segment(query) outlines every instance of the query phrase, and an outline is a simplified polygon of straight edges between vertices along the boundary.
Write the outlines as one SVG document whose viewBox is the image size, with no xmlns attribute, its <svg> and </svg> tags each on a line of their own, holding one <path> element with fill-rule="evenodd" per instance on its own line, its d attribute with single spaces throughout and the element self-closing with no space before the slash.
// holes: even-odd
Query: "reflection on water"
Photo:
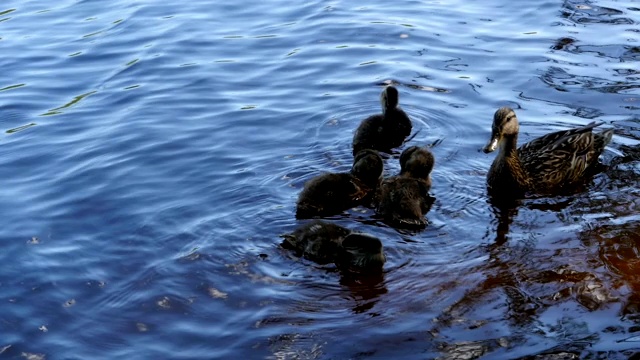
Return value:
<svg viewBox="0 0 640 360">
<path fill-rule="evenodd" d="M 380 297 L 388 292 L 388 291 L 384 285 L 384 277 L 382 273 L 378 275 L 364 276 L 351 276 L 347 275 L 342 277 L 340 281 L 340 285 L 347 287 L 350 291 L 355 303 L 352 310 L 355 314 L 369 312 L 375 305 Z M 372 317 L 376 313 L 370 313 Z"/>
</svg>

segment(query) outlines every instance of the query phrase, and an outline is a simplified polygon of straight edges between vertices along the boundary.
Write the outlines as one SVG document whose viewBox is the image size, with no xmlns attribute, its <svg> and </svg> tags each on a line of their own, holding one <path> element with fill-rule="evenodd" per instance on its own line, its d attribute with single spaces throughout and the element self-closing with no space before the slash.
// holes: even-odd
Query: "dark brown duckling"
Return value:
<svg viewBox="0 0 640 360">
<path fill-rule="evenodd" d="M 502 107 L 495 112 L 492 128 L 491 140 L 484 148 L 485 154 L 499 148 L 499 153 L 493 162 L 487 175 L 488 192 L 494 199 L 515 199 L 524 197 L 529 194 L 548 195 L 573 186 L 587 178 L 593 168 L 598 162 L 598 158 L 612 138 L 613 128 L 596 134 L 591 131 L 602 123 L 595 122 L 573 129 L 554 132 L 535 139 L 517 148 L 517 139 L 519 131 L 519 124 L 514 110 L 508 107 Z"/>
<path fill-rule="evenodd" d="M 403 151 L 400 157 L 401 170 L 399 175 L 383 180 L 379 188 L 377 195 L 378 204 L 377 211 L 387 222 L 394 226 L 403 227 L 424 227 L 426 223 L 425 215 L 429 211 L 434 200 L 429 194 L 431 183 L 430 174 L 434 166 L 435 160 L 431 152 L 424 147 L 413 146 Z"/>
<path fill-rule="evenodd" d="M 367 234 L 355 232 L 341 226 L 319 220 L 315 220 L 300 227 L 290 234 L 283 235 L 282 247 L 296 251 L 297 255 L 321 264 L 335 263 L 341 269 L 353 272 L 365 272 L 380 271 L 386 259 L 381 241 L 377 238 Z"/>
<path fill-rule="evenodd" d="M 369 149 L 364 149 L 357 153 L 354 158 L 354 162 L 352 166 L 351 173 L 353 175 L 365 184 L 372 189 L 376 189 L 383 171 L 383 160 L 377 151 Z"/>
<path fill-rule="evenodd" d="M 367 194 L 362 200 L 360 204 L 368 207 L 372 206 L 374 196 L 380 183 L 382 174 L 384 167 L 382 158 L 377 151 L 369 149 L 364 149 L 357 153 L 351 170 L 351 174 L 364 183 L 369 190 Z"/>
<path fill-rule="evenodd" d="M 393 86 L 387 86 L 381 93 L 380 98 L 382 109 L 382 114 L 372 115 L 362 121 L 354 133 L 353 142 L 353 155 L 364 149 L 374 149 L 380 151 L 388 152 L 393 148 L 400 146 L 406 137 L 410 134 L 412 127 L 411 121 L 407 115 L 402 109 L 398 107 L 399 97 L 398 90 Z"/>
<path fill-rule="evenodd" d="M 373 192 L 376 188 L 383 170 L 383 161 L 379 154 L 371 149 L 357 153 L 350 173 L 328 173 L 317 176 L 306 182 L 297 202 L 296 217 L 300 219 L 318 216 L 329 216 L 338 214 L 343 211 L 366 202 L 369 194 Z"/>
<path fill-rule="evenodd" d="M 430 189 L 431 185 L 431 179 L 430 174 L 433 169 L 435 162 L 433 155 L 427 148 L 416 146 L 411 146 L 403 151 L 400 157 L 399 162 L 401 167 L 400 174 L 402 176 L 413 178 L 420 179 L 427 183 Z"/>
</svg>

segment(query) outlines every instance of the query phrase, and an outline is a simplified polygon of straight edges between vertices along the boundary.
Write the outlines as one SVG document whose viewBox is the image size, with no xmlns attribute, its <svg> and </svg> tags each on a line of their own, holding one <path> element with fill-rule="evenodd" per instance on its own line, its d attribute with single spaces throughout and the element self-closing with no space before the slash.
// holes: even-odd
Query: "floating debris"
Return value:
<svg viewBox="0 0 640 360">
<path fill-rule="evenodd" d="M 158 306 L 165 309 L 170 309 L 171 307 L 170 300 L 169 298 L 165 296 L 160 300 L 157 303 Z"/>
<path fill-rule="evenodd" d="M 225 293 L 216 289 L 212 287 L 209 287 L 208 290 L 209 295 L 214 298 L 226 299 L 228 297 L 227 293 Z"/>
<path fill-rule="evenodd" d="M 46 359 L 45 355 L 43 354 L 29 353 L 23 352 L 22 351 L 21 356 L 28 360 L 42 360 Z"/>
</svg>

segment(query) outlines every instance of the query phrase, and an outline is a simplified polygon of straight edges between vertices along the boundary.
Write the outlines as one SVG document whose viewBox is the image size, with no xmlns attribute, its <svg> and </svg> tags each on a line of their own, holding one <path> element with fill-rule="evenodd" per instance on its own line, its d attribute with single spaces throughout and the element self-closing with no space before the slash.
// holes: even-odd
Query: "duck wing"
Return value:
<svg viewBox="0 0 640 360">
<path fill-rule="evenodd" d="M 328 173 L 316 177 L 305 183 L 304 188 L 300 194 L 298 199 L 296 211 L 296 217 L 300 219 L 318 216 L 327 216 L 337 214 L 356 205 L 367 195 L 370 190 L 360 181 L 349 173 Z"/>
<path fill-rule="evenodd" d="M 575 181 L 582 177 L 587 168 L 597 159 L 604 147 L 605 139 L 593 134 L 592 129 L 604 123 L 593 122 L 582 127 L 550 133 L 523 145 L 517 150 L 522 164 L 538 188 L 549 188 Z"/>
<path fill-rule="evenodd" d="M 557 147 L 561 147 L 567 144 L 575 143 L 579 144 L 592 134 L 592 129 L 603 124 L 601 121 L 600 123 L 592 122 L 584 126 L 567 130 L 563 130 L 547 134 L 522 145 L 518 150 L 520 156 L 543 152 L 552 152 Z"/>
<path fill-rule="evenodd" d="M 354 133 L 352 144 L 353 148 L 353 155 L 364 149 L 376 149 L 381 148 L 379 144 L 383 135 L 380 132 L 384 118 L 385 117 L 380 114 L 370 116 L 362 121 Z"/>
<path fill-rule="evenodd" d="M 396 177 L 384 180 L 380 187 L 379 203 L 377 207 L 377 212 L 394 225 L 407 226 L 426 226 L 426 221 L 424 217 L 425 211 L 431 206 L 428 203 L 428 187 L 424 185 L 422 181 L 415 179 L 396 176 Z"/>
<path fill-rule="evenodd" d="M 316 220 L 300 227 L 292 233 L 280 235 L 283 239 L 281 246 L 286 249 L 294 250 L 297 256 L 301 256 L 310 260 L 323 264 L 329 263 L 334 261 L 343 240 L 351 231 L 348 229 L 338 225 L 318 220 Z"/>
</svg>

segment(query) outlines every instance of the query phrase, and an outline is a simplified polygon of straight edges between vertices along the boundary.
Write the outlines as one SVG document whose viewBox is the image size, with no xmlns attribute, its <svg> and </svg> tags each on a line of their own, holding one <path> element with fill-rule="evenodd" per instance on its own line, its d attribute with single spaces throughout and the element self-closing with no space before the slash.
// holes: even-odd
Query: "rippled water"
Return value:
<svg viewBox="0 0 640 360">
<path fill-rule="evenodd" d="M 9 0 L 0 5 L 0 203 L 0 263 L 0 358 L 73 359 L 98 358 L 319 358 L 561 359 L 596 358 L 625 359 L 640 350 L 640 187 L 640 6 L 632 1 L 461 2 L 414 1 L 398 2 L 213 2 L 90 1 L 28 2 Z M 280 235 L 297 227 L 293 207 L 302 183 L 320 172 L 349 170 L 352 132 L 363 117 L 379 111 L 377 97 L 384 83 L 399 87 L 402 106 L 415 122 L 413 144 L 431 145 L 437 161 L 433 176 L 436 202 L 427 217 L 431 225 L 421 232 L 398 231 L 371 220 L 372 210 L 358 207 L 332 221 L 382 238 L 388 258 L 382 277 L 355 278 L 296 257 L 279 247 Z M 601 159 L 607 167 L 583 191 L 571 196 L 527 200 L 512 212 L 493 209 L 485 198 L 485 174 L 494 156 L 478 152 L 488 139 L 493 111 L 504 104 L 515 108 L 521 121 L 521 142 L 551 131 L 599 120 L 617 132 Z M 387 175 L 398 172 L 397 153 L 385 161 Z"/>
</svg>

